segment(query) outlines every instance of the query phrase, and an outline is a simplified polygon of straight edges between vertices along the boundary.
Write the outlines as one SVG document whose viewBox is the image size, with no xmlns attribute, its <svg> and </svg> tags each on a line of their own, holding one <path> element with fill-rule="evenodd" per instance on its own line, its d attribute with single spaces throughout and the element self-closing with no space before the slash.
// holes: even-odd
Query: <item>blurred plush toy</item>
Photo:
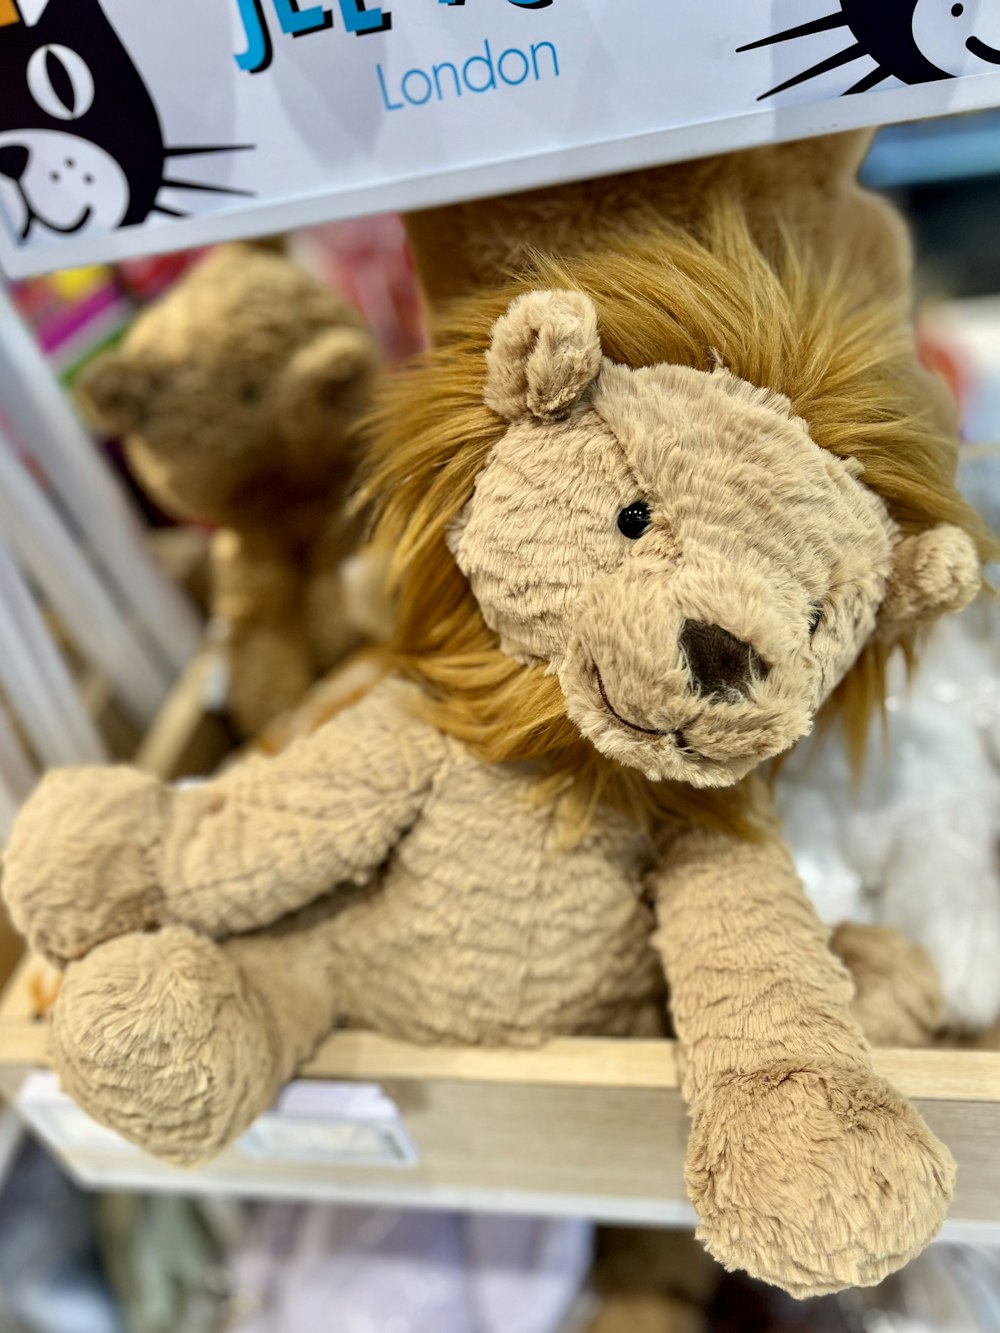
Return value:
<svg viewBox="0 0 1000 1333">
<path fill-rule="evenodd" d="M 4 895 L 32 945 L 67 967 L 53 1017 L 53 1058 L 68 1091 L 96 1117 L 174 1163 L 200 1162 L 239 1134 L 337 1021 L 413 1040 L 527 1044 L 558 1034 L 650 1032 L 668 989 L 692 1121 L 686 1181 L 712 1254 L 801 1296 L 877 1281 L 916 1253 L 937 1231 L 953 1187 L 954 1163 L 911 1105 L 878 1075 L 852 1006 L 855 988 L 804 894 L 755 768 L 798 742 L 828 699 L 865 735 L 890 645 L 975 596 L 986 535 L 953 486 L 954 432 L 945 401 L 917 365 L 907 318 L 907 252 L 896 218 L 852 183 L 863 135 L 753 152 L 446 213 L 435 233 L 467 295 L 437 301 L 434 350 L 386 387 L 366 475 L 379 540 L 395 552 L 396 623 L 384 681 L 321 729 L 271 758 L 255 757 L 197 788 L 173 789 L 128 768 L 63 770 L 48 776 L 17 818 L 5 860 Z"/>
<path fill-rule="evenodd" d="M 1000 635 L 993 607 L 978 607 L 940 624 L 933 632 L 914 682 L 908 686 L 902 661 L 893 662 L 888 736 L 872 732 L 861 785 L 854 782 L 844 751 L 825 737 L 801 746 L 782 769 L 778 784 L 778 807 L 801 876 L 822 918 L 834 924 L 847 919 L 890 925 L 923 947 L 937 967 L 951 1026 L 980 1031 L 1000 1018 Z"/>
<path fill-rule="evenodd" d="M 212 612 L 226 635 L 230 710 L 239 728 L 249 735 L 300 699 L 314 678 L 334 664 L 357 637 L 346 611 L 341 565 L 357 540 L 356 524 L 345 514 L 345 502 L 354 474 L 359 416 L 368 405 L 378 361 L 375 344 L 356 312 L 277 251 L 236 243 L 218 248 L 187 274 L 172 291 L 142 314 L 119 347 L 94 362 L 80 377 L 77 388 L 88 413 L 102 429 L 125 437 L 130 464 L 142 485 L 171 515 L 214 526 Z"/>
<path fill-rule="evenodd" d="M 690 1232 L 628 1227 L 604 1227 L 597 1230 L 594 1262 L 590 1282 L 597 1308 L 585 1333 L 709 1333 L 708 1307 L 722 1272 L 695 1241 Z"/>
</svg>

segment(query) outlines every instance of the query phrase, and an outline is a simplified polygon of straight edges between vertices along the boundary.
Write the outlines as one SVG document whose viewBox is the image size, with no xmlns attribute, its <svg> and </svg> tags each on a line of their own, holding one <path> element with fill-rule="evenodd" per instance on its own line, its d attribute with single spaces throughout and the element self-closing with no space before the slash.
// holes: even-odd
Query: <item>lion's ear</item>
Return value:
<svg viewBox="0 0 1000 1333">
<path fill-rule="evenodd" d="M 883 631 L 901 628 L 905 625 L 929 621 L 940 615 L 960 611 L 974 599 L 981 587 L 980 563 L 974 543 L 966 532 L 954 525 L 942 524 L 923 532 L 902 537 L 894 549 L 893 564 L 879 618 Z"/>
<path fill-rule="evenodd" d="M 510 423 L 529 415 L 546 421 L 566 416 L 598 374 L 602 356 L 595 306 L 585 294 L 566 290 L 532 291 L 515 300 L 494 326 L 490 348 L 486 355 L 487 378 L 484 396 L 486 404 Z"/>
</svg>

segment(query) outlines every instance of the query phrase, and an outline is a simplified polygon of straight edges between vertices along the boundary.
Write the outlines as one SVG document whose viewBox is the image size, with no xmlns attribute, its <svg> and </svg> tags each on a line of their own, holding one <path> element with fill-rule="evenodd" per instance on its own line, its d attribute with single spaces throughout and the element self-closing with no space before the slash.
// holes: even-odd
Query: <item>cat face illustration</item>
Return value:
<svg viewBox="0 0 1000 1333">
<path fill-rule="evenodd" d="M 155 104 L 139 72 L 97 0 L 0 0 L 0 208 L 22 244 L 43 235 L 81 235 L 142 223 L 153 213 L 187 216 L 156 201 L 162 186 L 228 194 L 247 193 L 198 182 L 166 181 L 164 168 L 171 157 L 229 151 L 249 145 L 167 147 Z"/>
<path fill-rule="evenodd" d="M 807 39 L 842 28 L 850 39 L 843 49 L 806 68 L 759 96 L 760 101 L 841 67 L 850 67 L 864 61 L 867 68 L 861 76 L 849 75 L 845 95 L 868 91 L 891 77 L 910 85 L 987 72 L 991 66 L 1000 66 L 1000 6 L 993 0 L 841 0 L 838 12 L 813 19 L 738 48 L 739 52 L 800 40 L 809 50 Z"/>
<path fill-rule="evenodd" d="M 917 0 L 912 21 L 912 35 L 917 48 L 948 76 L 959 77 L 984 72 L 990 65 L 1000 67 L 1000 8 L 994 0 L 967 0 L 963 3 L 954 3 L 950 0 Z"/>
</svg>

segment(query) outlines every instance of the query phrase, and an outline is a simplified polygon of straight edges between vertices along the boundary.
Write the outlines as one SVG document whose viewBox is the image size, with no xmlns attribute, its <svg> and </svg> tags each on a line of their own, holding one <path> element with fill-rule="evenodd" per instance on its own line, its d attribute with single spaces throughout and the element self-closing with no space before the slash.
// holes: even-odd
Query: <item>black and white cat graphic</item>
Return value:
<svg viewBox="0 0 1000 1333">
<path fill-rule="evenodd" d="M 808 50 L 808 38 L 843 28 L 853 40 L 841 50 L 821 60 L 760 95 L 760 101 L 834 70 L 866 59 L 869 68 L 843 91 L 845 95 L 866 92 L 892 77 L 905 84 L 918 84 L 1000 70 L 1000 0 L 840 0 L 838 11 L 822 15 L 740 47 L 739 52 L 802 40 Z"/>
<path fill-rule="evenodd" d="M 161 189 L 240 195 L 249 191 L 169 177 L 176 158 L 249 149 L 252 145 L 167 146 L 157 109 L 140 73 L 97 0 L 0 0 L 0 206 L 20 244 L 46 234 L 82 235 L 141 224 L 154 213 L 178 218 L 189 214 L 159 201 Z"/>
</svg>

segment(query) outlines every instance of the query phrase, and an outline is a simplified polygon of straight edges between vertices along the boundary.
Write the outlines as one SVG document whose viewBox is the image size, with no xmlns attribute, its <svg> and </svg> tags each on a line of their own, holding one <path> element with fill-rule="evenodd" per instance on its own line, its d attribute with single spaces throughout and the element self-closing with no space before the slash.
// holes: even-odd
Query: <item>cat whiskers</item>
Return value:
<svg viewBox="0 0 1000 1333">
<path fill-rule="evenodd" d="M 209 193 L 231 196 L 251 198 L 255 197 L 255 191 L 230 186 L 191 180 L 173 179 L 165 174 L 159 188 L 165 189 Z M 238 144 L 226 145 L 214 144 L 210 145 L 180 145 L 165 148 L 164 155 L 166 159 L 212 154 L 247 151 L 254 149 L 256 144 Z M 151 211 L 174 218 L 188 218 L 192 213 L 156 201 Z"/>
</svg>

